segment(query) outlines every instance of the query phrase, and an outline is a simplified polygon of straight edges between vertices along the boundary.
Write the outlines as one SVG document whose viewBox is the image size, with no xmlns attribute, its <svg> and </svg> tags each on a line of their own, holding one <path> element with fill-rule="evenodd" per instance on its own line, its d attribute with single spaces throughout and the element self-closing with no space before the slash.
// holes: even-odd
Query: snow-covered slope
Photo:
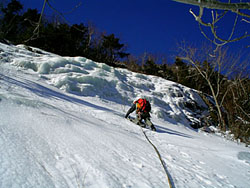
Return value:
<svg viewBox="0 0 250 188">
<path fill-rule="evenodd" d="M 22 44 L 17 47 L 2 47 L 6 49 L 2 54 L 3 60 L 18 67 L 22 67 L 39 74 L 41 79 L 54 86 L 67 92 L 82 96 L 89 96 L 96 97 L 124 105 L 130 105 L 132 101 L 139 97 L 144 97 L 148 99 L 153 106 L 152 113 L 158 117 L 167 120 L 183 123 L 187 126 L 192 122 L 198 122 L 202 113 L 207 107 L 199 96 L 195 91 L 176 83 L 154 76 L 146 76 L 142 74 L 131 72 L 125 69 L 116 69 L 105 64 L 101 63 L 97 63 L 82 57 L 63 57 L 52 54 L 33 48 L 29 48 L 29 52 Z"/>
<path fill-rule="evenodd" d="M 125 114 L 133 100 L 141 96 L 148 98 L 152 104 L 152 120 L 158 132 L 144 130 L 146 134 L 159 150 L 174 187 L 250 187 L 250 149 L 241 145 L 224 139 L 218 136 L 195 131 L 189 127 L 189 119 L 195 121 L 206 107 L 196 92 L 181 85 L 152 76 L 147 76 L 122 69 L 115 69 L 104 64 L 94 62 L 82 57 L 62 57 L 33 48 L 27 49 L 23 46 L 8 46 L 0 43 L 0 152 L 0 187 L 83 187 L 98 188 L 137 187 L 141 188 L 154 187 L 168 187 L 168 182 L 163 168 L 152 146 L 147 142 L 141 129 L 124 118 Z M 194 110 L 197 115 L 193 116 Z"/>
</svg>

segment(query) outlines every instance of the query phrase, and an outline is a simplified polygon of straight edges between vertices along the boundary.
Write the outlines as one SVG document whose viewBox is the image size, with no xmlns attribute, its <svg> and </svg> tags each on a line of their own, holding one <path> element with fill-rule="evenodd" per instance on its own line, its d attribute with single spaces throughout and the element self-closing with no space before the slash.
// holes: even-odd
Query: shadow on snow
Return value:
<svg viewBox="0 0 250 188">
<path fill-rule="evenodd" d="M 157 125 L 156 124 L 157 132 L 160 133 L 165 133 L 173 135 L 178 136 L 189 138 L 193 138 L 193 137 L 187 134 L 180 132 L 167 128 Z"/>
<path fill-rule="evenodd" d="M 0 77 L 5 81 L 11 84 L 13 84 L 31 91 L 33 93 L 41 97 L 48 98 L 52 98 L 62 100 L 64 100 L 72 103 L 84 105 L 94 108 L 105 111 L 114 112 L 114 111 L 107 108 L 96 105 L 92 103 L 87 102 L 83 100 L 72 97 L 56 91 L 48 88 L 37 83 L 29 80 L 25 80 L 25 82 L 19 81 L 17 80 L 4 75 L 0 74 Z"/>
</svg>

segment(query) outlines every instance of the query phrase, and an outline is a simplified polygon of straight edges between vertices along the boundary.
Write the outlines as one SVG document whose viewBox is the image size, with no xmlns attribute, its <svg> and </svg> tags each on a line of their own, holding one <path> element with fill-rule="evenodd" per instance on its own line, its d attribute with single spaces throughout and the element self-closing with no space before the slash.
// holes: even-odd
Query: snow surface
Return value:
<svg viewBox="0 0 250 188">
<path fill-rule="evenodd" d="M 168 182 L 163 168 L 153 148 L 147 141 L 140 127 L 125 119 L 124 116 L 132 101 L 141 96 L 148 98 L 152 104 L 152 122 L 156 125 L 157 133 L 144 129 L 147 136 L 158 149 L 169 173 L 174 187 L 207 187 L 250 188 L 250 153 L 249 148 L 237 143 L 225 139 L 217 135 L 196 131 L 189 126 L 191 121 L 203 114 L 198 110 L 194 112 L 185 107 L 185 103 L 196 103 L 201 108 L 206 109 L 206 106 L 195 91 L 178 84 L 154 76 L 150 76 L 134 73 L 124 69 L 116 69 L 101 63 L 94 62 L 82 57 L 63 57 L 34 48 L 28 48 L 23 45 L 11 46 L 0 43 L 0 152 L 0 188 L 23 187 L 27 188 L 36 187 L 51 187 L 66 188 L 70 187 L 107 188 L 153 188 L 168 187 Z"/>
</svg>

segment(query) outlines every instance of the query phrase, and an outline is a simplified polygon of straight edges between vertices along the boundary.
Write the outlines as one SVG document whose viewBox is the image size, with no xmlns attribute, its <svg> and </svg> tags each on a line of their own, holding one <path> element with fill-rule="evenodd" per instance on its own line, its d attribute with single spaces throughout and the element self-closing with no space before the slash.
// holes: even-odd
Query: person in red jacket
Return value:
<svg viewBox="0 0 250 188">
<path fill-rule="evenodd" d="M 156 131 L 156 129 L 152 122 L 151 123 L 150 116 L 151 106 L 149 102 L 145 99 L 141 98 L 137 100 L 136 100 L 128 111 L 125 116 L 125 118 L 128 118 L 130 113 L 134 112 L 136 109 L 136 120 L 135 118 L 134 123 L 143 127 L 142 119 L 143 121 L 144 119 L 145 124 L 151 128 L 151 130 Z"/>
</svg>

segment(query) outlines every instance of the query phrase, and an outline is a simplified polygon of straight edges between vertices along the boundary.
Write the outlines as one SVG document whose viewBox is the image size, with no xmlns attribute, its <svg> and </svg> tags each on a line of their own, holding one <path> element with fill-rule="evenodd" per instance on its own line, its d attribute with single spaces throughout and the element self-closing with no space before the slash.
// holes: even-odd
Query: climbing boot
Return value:
<svg viewBox="0 0 250 188">
<path fill-rule="evenodd" d="M 152 125 L 151 128 L 152 131 L 156 131 L 156 129 L 154 125 Z"/>
</svg>

